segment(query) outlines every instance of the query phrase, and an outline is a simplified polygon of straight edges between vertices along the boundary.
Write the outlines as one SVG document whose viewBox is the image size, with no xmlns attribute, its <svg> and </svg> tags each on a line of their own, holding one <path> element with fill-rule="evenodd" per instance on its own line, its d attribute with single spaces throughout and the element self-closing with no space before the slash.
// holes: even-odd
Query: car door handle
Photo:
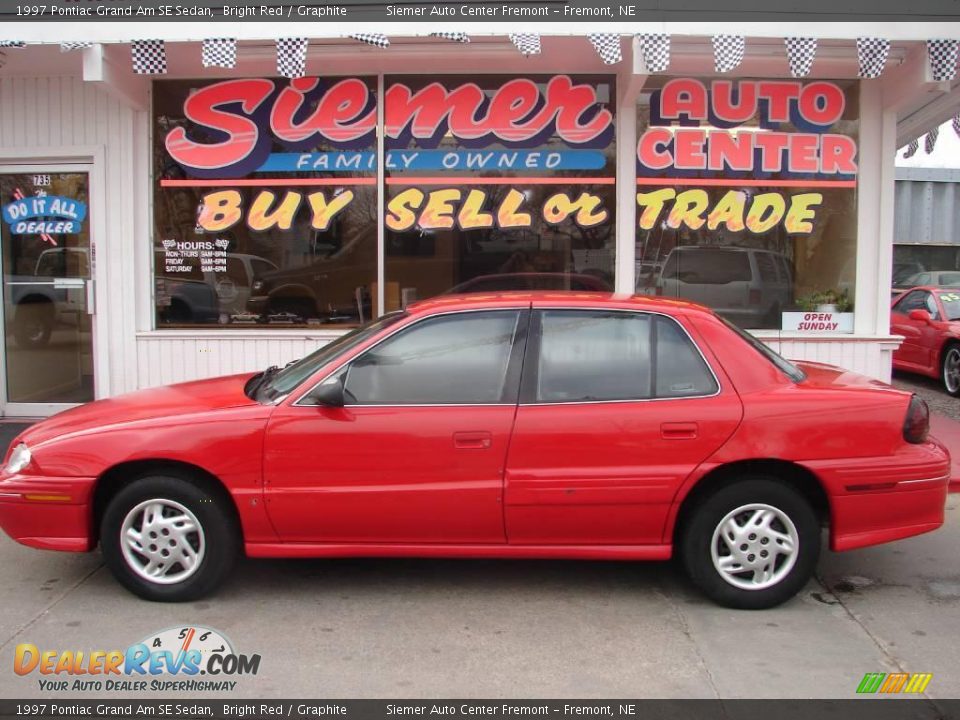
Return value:
<svg viewBox="0 0 960 720">
<path fill-rule="evenodd" d="M 662 439 L 695 439 L 698 435 L 698 424 L 694 422 L 671 422 L 667 423 L 662 423 L 660 428 L 661 432 Z"/>
<path fill-rule="evenodd" d="M 482 432 L 458 432 L 454 433 L 453 438 L 455 448 L 462 449 L 489 449 L 492 445 L 492 433 L 480 431 Z"/>
</svg>

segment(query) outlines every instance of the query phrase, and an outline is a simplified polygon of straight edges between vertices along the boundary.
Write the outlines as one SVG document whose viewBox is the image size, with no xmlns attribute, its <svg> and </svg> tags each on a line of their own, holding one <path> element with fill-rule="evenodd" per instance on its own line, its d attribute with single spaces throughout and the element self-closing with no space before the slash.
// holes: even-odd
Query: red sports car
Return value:
<svg viewBox="0 0 960 720">
<path fill-rule="evenodd" d="M 806 584 L 817 562 L 823 525 L 838 552 L 935 530 L 943 522 L 950 459 L 943 446 L 928 437 L 928 410 L 919 397 L 820 363 L 792 364 L 707 309 L 682 301 L 588 293 L 538 292 L 441 297 L 380 318 L 284 368 L 146 390 L 92 403 L 57 415 L 28 429 L 11 446 L 0 483 L 0 526 L 18 542 L 45 549 L 88 551 L 100 544 L 106 562 L 121 583 L 147 599 L 179 601 L 207 594 L 225 577 L 238 553 L 261 557 L 402 556 L 666 560 L 676 551 L 695 584 L 718 603 L 737 608 L 764 608 L 784 602 Z"/>
<path fill-rule="evenodd" d="M 893 368 L 940 379 L 949 395 L 960 396 L 960 288 L 924 286 L 912 289 L 894 299 L 891 311 L 891 333 L 905 337 L 903 342 L 893 355 Z"/>
</svg>

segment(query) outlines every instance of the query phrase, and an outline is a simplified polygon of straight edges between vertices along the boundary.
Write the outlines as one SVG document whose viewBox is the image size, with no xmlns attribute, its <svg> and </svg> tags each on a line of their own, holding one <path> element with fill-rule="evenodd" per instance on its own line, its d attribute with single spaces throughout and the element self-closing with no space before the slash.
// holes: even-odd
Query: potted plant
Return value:
<svg viewBox="0 0 960 720">
<path fill-rule="evenodd" d="M 853 308 L 853 302 L 846 290 L 831 289 L 823 291 L 817 291 L 811 294 L 797 299 L 796 303 L 801 310 L 808 311 L 839 313 L 851 312 Z"/>
</svg>

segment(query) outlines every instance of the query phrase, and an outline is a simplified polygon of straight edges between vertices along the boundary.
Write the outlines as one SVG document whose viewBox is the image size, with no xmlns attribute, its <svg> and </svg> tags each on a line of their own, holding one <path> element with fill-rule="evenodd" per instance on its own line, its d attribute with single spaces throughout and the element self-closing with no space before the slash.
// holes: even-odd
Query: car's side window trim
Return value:
<svg viewBox="0 0 960 720">
<path fill-rule="evenodd" d="M 719 377 L 699 345 L 691 335 L 686 327 L 675 318 L 665 313 L 616 308 L 545 307 L 533 309 L 530 320 L 521 380 L 519 402 L 520 406 L 620 404 L 627 403 L 678 401 L 716 397 L 724 391 Z M 537 398 L 538 379 L 542 338 L 542 313 L 554 311 L 577 312 L 596 312 L 601 310 L 606 313 L 624 313 L 647 316 L 651 322 L 651 340 L 650 397 L 603 400 L 584 400 L 542 401 Z M 695 350 L 713 379 L 716 390 L 710 393 L 672 397 L 656 397 L 656 318 L 661 318 L 673 323 L 679 328 Z"/>
<path fill-rule="evenodd" d="M 344 408 L 355 408 L 374 407 L 378 408 L 403 407 L 471 407 L 494 406 L 516 406 L 520 381 L 529 331 L 528 327 L 531 315 L 529 306 L 522 307 L 482 308 L 460 310 L 431 314 L 415 320 L 398 328 L 384 336 L 349 360 L 328 373 L 315 383 L 292 404 L 293 407 L 302 407 L 317 408 L 307 400 L 315 389 L 335 376 L 348 372 L 350 366 L 385 342 L 424 323 L 438 318 L 479 313 L 511 312 L 517 315 L 517 321 L 514 328 L 501 401 L 494 403 L 390 403 L 383 404 L 365 403 L 345 403 Z"/>
</svg>

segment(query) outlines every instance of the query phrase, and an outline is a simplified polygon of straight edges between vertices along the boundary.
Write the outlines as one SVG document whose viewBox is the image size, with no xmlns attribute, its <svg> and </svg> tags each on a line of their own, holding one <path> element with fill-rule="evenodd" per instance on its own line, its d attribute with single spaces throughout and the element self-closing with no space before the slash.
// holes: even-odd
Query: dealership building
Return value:
<svg viewBox="0 0 960 720">
<path fill-rule="evenodd" d="M 706 304 L 790 358 L 828 362 L 886 380 L 899 339 L 889 333 L 897 150 L 960 113 L 956 50 L 960 27 L 950 23 L 792 23 L 786 40 L 782 23 L 615 23 L 584 22 L 573 36 L 563 24 L 502 26 L 477 22 L 432 35 L 430 26 L 389 23 L 353 36 L 336 24 L 256 23 L 229 24 L 6 24 L 0 60 L 0 248 L 3 270 L 1 410 L 6 417 L 33 417 L 143 387 L 283 365 L 376 316 L 441 293 L 510 290 L 606 290 L 692 300 Z"/>
</svg>

